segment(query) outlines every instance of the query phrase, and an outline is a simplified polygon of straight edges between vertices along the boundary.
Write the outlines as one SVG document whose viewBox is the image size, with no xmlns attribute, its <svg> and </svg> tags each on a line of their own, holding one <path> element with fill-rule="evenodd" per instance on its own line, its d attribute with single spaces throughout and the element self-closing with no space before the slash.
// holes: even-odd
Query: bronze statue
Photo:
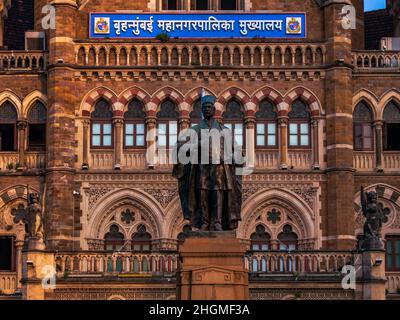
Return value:
<svg viewBox="0 0 400 320">
<path fill-rule="evenodd" d="M 230 143 L 231 149 L 231 161 L 227 161 L 225 146 L 226 132 L 232 137 L 228 128 L 215 120 L 215 97 L 206 95 L 202 100 L 202 110 L 203 118 L 198 125 L 189 128 L 198 140 L 193 150 L 196 161 L 192 161 L 186 164 L 181 163 L 178 158 L 173 170 L 173 176 L 178 179 L 180 199 L 184 218 L 189 221 L 193 231 L 213 231 L 232 230 L 236 229 L 241 218 L 242 189 L 241 176 L 236 175 L 236 168 L 241 166 L 235 159 L 234 154 L 239 148 L 235 147 L 234 143 Z M 218 144 L 214 143 L 209 134 L 216 130 L 220 133 L 221 138 Z M 179 141 L 176 148 L 177 153 L 187 141 Z M 207 162 L 202 161 L 205 151 L 209 152 Z M 216 152 L 218 161 L 213 161 Z M 204 131 L 209 136 L 203 136 Z"/>
<path fill-rule="evenodd" d="M 35 239 L 33 240 L 43 241 L 44 237 L 43 225 L 42 208 L 39 200 L 39 195 L 35 193 L 29 193 L 28 198 L 28 207 L 27 214 L 25 218 L 26 234 L 27 232 L 28 239 Z"/>
<path fill-rule="evenodd" d="M 378 203 L 378 199 L 376 191 L 364 192 L 364 188 L 361 186 L 361 200 L 362 212 L 366 220 L 364 224 L 363 231 L 364 232 L 362 241 L 361 242 L 361 249 L 366 250 L 383 250 L 383 244 L 381 240 L 381 231 L 383 223 L 387 221 L 387 217 L 383 211 L 382 207 Z"/>
</svg>

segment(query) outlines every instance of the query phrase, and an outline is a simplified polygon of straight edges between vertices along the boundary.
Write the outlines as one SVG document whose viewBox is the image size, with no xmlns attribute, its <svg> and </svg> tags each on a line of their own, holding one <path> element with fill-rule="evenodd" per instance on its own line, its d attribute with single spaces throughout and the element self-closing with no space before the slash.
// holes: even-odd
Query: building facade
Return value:
<svg viewBox="0 0 400 320">
<path fill-rule="evenodd" d="M 236 235 L 249 246 L 250 293 L 251 299 L 280 299 L 300 297 L 304 299 L 359 299 L 357 290 L 344 290 L 337 279 L 339 267 L 352 259 L 363 224 L 360 202 L 360 187 L 377 192 L 387 218 L 382 231 L 386 246 L 387 294 L 394 295 L 400 290 L 400 103 L 399 52 L 364 51 L 363 1 L 352 1 L 357 11 L 357 26 L 355 30 L 344 28 L 342 9 L 350 0 L 333 1 L 189 0 L 163 1 L 159 0 L 115 1 L 36 0 L 24 2 L 32 7 L 32 26 L 38 37 L 44 35 L 46 45 L 40 50 L 12 50 L 12 42 L 0 52 L 0 247 L 1 253 L 0 294 L 18 294 L 22 287 L 22 255 L 25 233 L 23 218 L 28 193 L 33 191 L 42 194 L 45 217 L 46 250 L 53 252 L 57 271 L 57 287 L 44 295 L 49 299 L 174 299 L 176 295 L 177 248 L 183 239 L 184 224 L 177 192 L 177 182 L 171 175 L 172 166 L 165 162 L 161 153 L 152 159 L 146 158 L 146 150 L 157 142 L 146 133 L 158 128 L 158 145 L 166 149 L 172 147 L 178 132 L 199 121 L 199 100 L 203 90 L 217 97 L 217 119 L 234 127 L 235 136 L 247 143 L 254 141 L 254 173 L 244 177 L 242 219 Z M 93 39 L 89 37 L 89 13 L 126 11 L 138 12 L 197 11 L 261 12 L 271 10 L 296 13 L 300 7 L 307 15 L 307 37 L 299 40 L 246 38 L 240 39 Z M 56 29 L 42 30 L 43 7 L 50 2 L 55 9 Z M 3 2 L 3 13 L 8 12 L 20 1 Z M 299 283 L 292 277 L 299 269 L 305 278 Z M 3 15 L 4 32 L 11 16 Z M 246 129 L 253 130 L 253 137 L 244 137 Z M 4 33 L 4 46 L 13 33 Z"/>
</svg>

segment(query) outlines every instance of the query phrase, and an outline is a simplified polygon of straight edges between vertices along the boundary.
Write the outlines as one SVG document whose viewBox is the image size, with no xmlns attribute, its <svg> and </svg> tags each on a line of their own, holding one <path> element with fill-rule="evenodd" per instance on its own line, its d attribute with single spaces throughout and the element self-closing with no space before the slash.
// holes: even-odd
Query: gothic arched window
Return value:
<svg viewBox="0 0 400 320">
<path fill-rule="evenodd" d="M 111 251 L 120 250 L 124 245 L 124 235 L 119 231 L 119 227 L 118 226 L 113 224 L 114 225 L 111 225 L 108 234 L 107 232 L 104 238 L 105 240 L 105 250 Z"/>
<path fill-rule="evenodd" d="M 298 237 L 293 231 L 293 229 L 291 225 L 288 224 L 283 227 L 283 231 L 278 235 L 279 245 L 280 250 L 285 251 L 291 250 L 295 250 L 297 249 Z"/>
<path fill-rule="evenodd" d="M 292 104 L 291 110 L 288 115 L 289 117 L 289 147 L 296 148 L 305 148 L 311 146 L 310 135 L 310 113 L 307 106 L 304 102 L 298 99 Z"/>
<path fill-rule="evenodd" d="M 251 250 L 256 251 L 265 251 L 269 250 L 270 235 L 265 231 L 265 227 L 261 225 L 257 225 L 256 228 L 255 232 L 250 236 L 251 244 Z"/>
<path fill-rule="evenodd" d="M 179 114 L 178 109 L 176 104 L 170 100 L 165 100 L 161 105 L 159 112 L 157 113 L 158 127 L 158 138 L 157 143 L 159 147 L 168 149 L 173 147 L 177 143 L 178 128 L 178 124 L 177 119 L 179 118 Z"/>
<path fill-rule="evenodd" d="M 12 103 L 7 101 L 0 106 L 0 151 L 15 151 L 17 143 L 16 129 L 16 125 L 18 118 L 17 111 Z"/>
<path fill-rule="evenodd" d="M 226 111 L 222 115 L 225 126 L 229 128 L 232 132 L 233 138 L 238 145 L 243 147 L 245 144 L 244 118 L 244 113 L 242 104 L 233 99 L 227 103 L 226 107 Z"/>
<path fill-rule="evenodd" d="M 369 106 L 365 102 L 360 102 L 356 107 L 353 113 L 354 137 L 354 146 L 355 150 L 373 150 L 372 133 L 372 124 L 373 118 L 371 110 Z"/>
<path fill-rule="evenodd" d="M 150 251 L 151 249 L 151 240 L 152 238 L 150 234 L 146 231 L 146 227 L 144 225 L 140 225 L 139 227 L 138 225 L 137 231 L 132 237 L 132 250 L 135 251 Z"/>
<path fill-rule="evenodd" d="M 92 125 L 92 137 L 91 144 L 93 148 L 111 148 L 113 145 L 113 131 L 112 120 L 113 114 L 112 109 L 109 103 L 106 100 L 102 99 L 96 103 L 94 111 L 91 113 Z"/>
<path fill-rule="evenodd" d="M 400 237 L 397 235 L 392 236 L 388 235 L 385 239 L 386 240 L 385 245 L 386 243 L 386 270 L 391 271 L 399 271 L 400 269 Z"/>
<path fill-rule="evenodd" d="M 28 121 L 29 125 L 28 132 L 28 140 L 29 150 L 44 150 L 46 146 L 46 130 L 47 112 L 46 108 L 42 102 L 36 102 L 31 108 L 28 114 Z"/>
<path fill-rule="evenodd" d="M 256 128 L 256 146 L 260 148 L 266 147 L 273 148 L 277 146 L 277 113 L 275 108 L 273 104 L 268 100 L 264 100 L 260 103 L 258 112 L 255 113 L 257 123 Z"/>
<path fill-rule="evenodd" d="M 392 101 L 387 104 L 384 110 L 383 116 L 384 124 L 384 149 L 388 151 L 400 151 L 400 141 L 399 137 L 400 135 L 400 105 Z"/>
<path fill-rule="evenodd" d="M 143 104 L 139 101 L 135 99 L 130 102 L 128 106 L 128 110 L 124 114 L 125 129 L 125 133 L 124 146 L 127 148 L 144 148 L 146 144 L 145 131 L 145 122 L 146 114 L 144 110 Z"/>
</svg>

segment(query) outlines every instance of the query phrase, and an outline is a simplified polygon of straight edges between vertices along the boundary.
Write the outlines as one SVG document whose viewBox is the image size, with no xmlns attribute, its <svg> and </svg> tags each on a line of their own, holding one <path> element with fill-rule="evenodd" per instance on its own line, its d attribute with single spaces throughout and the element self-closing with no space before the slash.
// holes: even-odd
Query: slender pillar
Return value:
<svg viewBox="0 0 400 320">
<path fill-rule="evenodd" d="M 156 133 L 156 117 L 154 116 L 147 116 L 146 119 L 147 141 L 147 148 L 146 159 L 148 168 L 154 168 L 156 164 Z"/>
<path fill-rule="evenodd" d="M 254 168 L 255 166 L 255 132 L 256 120 L 254 116 L 247 116 L 245 117 L 246 137 L 246 167 L 250 168 Z"/>
<path fill-rule="evenodd" d="M 19 163 L 19 168 L 25 168 L 26 164 L 25 149 L 26 151 L 26 138 L 27 134 L 26 131 L 28 123 L 24 120 L 20 120 L 22 121 L 18 121 L 17 125 L 18 133 L 18 143 Z"/>
<path fill-rule="evenodd" d="M 115 143 L 114 152 L 114 169 L 119 170 L 121 169 L 121 158 L 122 154 L 123 136 L 123 129 L 122 131 L 124 120 L 123 122 L 123 118 L 119 117 L 115 117 L 113 118 L 114 130 L 114 135 L 115 135 L 114 139 Z"/>
<path fill-rule="evenodd" d="M 288 167 L 288 117 L 286 116 L 282 116 L 278 118 L 279 132 L 280 133 L 279 138 L 280 163 L 280 169 L 286 170 Z"/>
<path fill-rule="evenodd" d="M 376 170 L 379 171 L 383 171 L 382 158 L 383 149 L 382 136 L 382 132 L 383 122 L 380 120 L 378 120 L 374 122 L 375 132 L 375 148 L 376 166 Z"/>
<path fill-rule="evenodd" d="M 84 170 L 90 169 L 89 168 L 88 154 L 89 152 L 89 139 L 90 139 L 89 135 L 90 119 L 86 119 L 82 121 L 83 127 L 83 139 L 82 143 L 83 147 L 82 168 Z"/>
<path fill-rule="evenodd" d="M 319 170 L 320 168 L 320 163 L 319 159 L 320 155 L 319 140 L 319 122 L 320 122 L 318 118 L 313 118 L 311 122 L 312 130 L 312 135 L 313 139 L 312 143 L 313 153 L 313 164 L 312 168 L 315 170 Z"/>
<path fill-rule="evenodd" d="M 21 289 L 22 287 L 22 282 L 21 284 L 22 276 L 22 251 L 24 243 L 24 240 L 18 240 L 18 238 L 15 242 L 16 258 L 16 262 L 17 282 L 17 289 Z"/>
</svg>

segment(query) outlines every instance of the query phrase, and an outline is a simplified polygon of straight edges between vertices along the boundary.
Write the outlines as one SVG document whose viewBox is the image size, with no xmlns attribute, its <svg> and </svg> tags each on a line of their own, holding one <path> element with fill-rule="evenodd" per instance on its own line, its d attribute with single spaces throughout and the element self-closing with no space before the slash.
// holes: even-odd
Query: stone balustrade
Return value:
<svg viewBox="0 0 400 320">
<path fill-rule="evenodd" d="M 0 169 L 2 172 L 16 169 L 17 164 L 18 166 L 19 160 L 19 156 L 17 152 L 0 152 Z"/>
<path fill-rule="evenodd" d="M 0 271 L 0 294 L 11 295 L 9 294 L 14 294 L 17 288 L 17 273 L 15 272 L 10 272 Z"/>
<path fill-rule="evenodd" d="M 354 168 L 355 168 L 360 171 L 370 171 L 374 170 L 375 166 L 375 153 L 373 152 L 354 152 L 353 157 L 353 162 Z"/>
<path fill-rule="evenodd" d="M 309 170 L 311 169 L 312 161 L 312 152 L 309 150 L 297 150 L 295 151 L 289 151 L 288 154 L 288 164 L 289 168 L 304 170 Z"/>
<path fill-rule="evenodd" d="M 45 152 L 27 152 L 25 155 L 26 167 L 30 169 L 34 168 L 37 169 L 45 169 L 46 165 L 46 156 Z"/>
<path fill-rule="evenodd" d="M 47 58 L 47 54 L 45 52 L 41 51 L 0 51 L 0 71 L 7 71 L 22 70 L 20 71 L 29 70 L 35 70 L 42 71 L 46 69 Z"/>
<path fill-rule="evenodd" d="M 101 275 L 114 274 L 121 274 L 125 273 L 132 274 L 146 274 L 169 273 L 176 273 L 178 261 L 176 253 L 164 252 L 139 253 L 131 252 L 85 252 L 74 253 L 66 252 L 58 252 L 55 257 L 57 272 L 58 276 L 62 276 L 66 277 L 75 275 L 90 274 L 97 274 Z"/>
<path fill-rule="evenodd" d="M 295 251 L 289 252 L 273 251 L 257 252 L 255 251 L 248 254 L 245 261 L 250 273 L 331 273 L 340 272 L 341 267 L 347 264 L 353 264 L 354 258 L 354 254 L 349 251 L 345 251 L 341 252 L 337 251 Z"/>
<path fill-rule="evenodd" d="M 399 51 L 354 51 L 352 55 L 353 64 L 356 70 L 365 71 L 381 70 L 395 71 L 393 72 L 399 71 L 400 53 Z"/>
<path fill-rule="evenodd" d="M 210 67 L 265 67 L 308 67 L 323 66 L 325 62 L 325 46 L 319 43 L 311 44 L 296 44 L 278 43 L 271 45 L 257 42 L 251 43 L 228 43 L 224 45 L 215 43 L 201 42 L 194 44 L 189 44 L 180 42 L 164 43 L 152 41 L 144 43 L 123 43 L 119 42 L 98 44 L 93 42 L 87 42 L 75 43 L 76 65 L 101 67 L 118 66 L 133 66 L 144 67 L 151 66 Z"/>
<path fill-rule="evenodd" d="M 277 169 L 279 165 L 279 157 L 278 159 L 279 152 L 276 150 L 256 150 L 255 157 L 255 167 L 260 168 L 273 169 Z"/>
<path fill-rule="evenodd" d="M 383 164 L 384 170 L 391 171 L 399 171 L 400 169 L 400 152 L 388 152 L 383 154 Z"/>
<path fill-rule="evenodd" d="M 400 272 L 391 272 L 387 271 L 386 274 L 387 281 L 386 284 L 386 288 L 388 293 L 400 294 Z"/>
</svg>

